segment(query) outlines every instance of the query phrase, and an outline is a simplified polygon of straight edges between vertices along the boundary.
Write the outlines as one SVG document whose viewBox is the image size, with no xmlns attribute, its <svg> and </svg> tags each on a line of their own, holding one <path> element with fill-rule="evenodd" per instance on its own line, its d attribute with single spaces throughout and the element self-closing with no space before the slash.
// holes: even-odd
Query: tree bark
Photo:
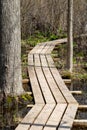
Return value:
<svg viewBox="0 0 87 130">
<path fill-rule="evenodd" d="M 18 95 L 23 93 L 24 91 L 22 87 L 22 83 L 21 68 L 21 42 L 20 25 L 20 0 L 0 0 L 0 87 L 1 93 L 3 90 L 5 94 L 11 94 Z"/>
<path fill-rule="evenodd" d="M 73 0 L 68 0 L 68 23 L 67 21 L 68 25 L 68 37 L 67 50 L 67 68 L 71 73 L 73 69 Z"/>
</svg>

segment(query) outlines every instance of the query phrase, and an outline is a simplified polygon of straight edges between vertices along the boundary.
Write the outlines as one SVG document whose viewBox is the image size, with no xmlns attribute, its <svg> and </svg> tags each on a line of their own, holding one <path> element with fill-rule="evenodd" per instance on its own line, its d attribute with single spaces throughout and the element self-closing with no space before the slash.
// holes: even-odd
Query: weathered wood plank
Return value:
<svg viewBox="0 0 87 130">
<path fill-rule="evenodd" d="M 61 39 L 53 41 L 47 42 L 40 44 L 37 45 L 28 55 L 28 70 L 30 82 L 31 82 L 32 90 L 34 97 L 35 101 L 35 105 L 29 112 L 15 130 L 58 130 L 71 130 L 75 116 L 78 106 L 78 104 L 76 100 L 74 98 L 71 93 L 66 86 L 58 71 L 55 67 L 54 61 L 53 60 L 51 56 L 49 55 L 54 48 L 57 44 L 67 42 L 67 41 L 66 37 L 65 39 Z M 59 125 L 59 129 L 58 127 Z"/>
<path fill-rule="evenodd" d="M 77 105 L 77 102 L 68 89 L 61 77 L 57 69 L 55 68 L 50 68 L 51 71 L 56 81 L 57 85 L 58 85 L 60 90 L 61 90 L 61 92 L 64 96 L 68 104 L 69 103 L 76 103 Z"/>
<path fill-rule="evenodd" d="M 28 67 L 28 71 L 30 80 L 31 81 L 32 89 L 34 97 L 35 103 L 37 104 L 44 103 L 44 100 L 41 92 L 37 78 L 35 72 L 34 67 Z"/>
<path fill-rule="evenodd" d="M 78 105 L 76 104 L 69 104 L 64 115 L 62 120 L 57 130 L 71 130 L 71 129 L 73 125 L 74 119 L 77 111 Z"/>
<path fill-rule="evenodd" d="M 40 55 L 42 66 L 43 71 L 46 79 L 50 88 L 54 98 L 55 98 L 56 102 L 59 103 L 66 103 L 66 102 L 58 87 L 51 73 L 49 68 L 47 67 L 48 65 L 46 58 L 44 55 Z M 46 67 L 44 67 L 45 64 Z"/>
<path fill-rule="evenodd" d="M 45 55 L 40 55 L 41 64 L 42 68 L 44 67 L 48 67 L 48 65 Z"/>
<path fill-rule="evenodd" d="M 30 129 L 31 130 L 42 130 L 46 123 L 53 110 L 55 106 L 55 104 L 46 104 L 45 106 L 35 121 L 32 125 Z"/>
<path fill-rule="evenodd" d="M 46 43 L 43 43 L 43 44 L 39 46 L 40 47 L 36 50 L 35 54 L 41 54 L 46 46 Z"/>
<path fill-rule="evenodd" d="M 30 54 L 34 54 L 38 52 L 37 51 L 39 48 L 39 46 L 43 46 L 45 44 L 49 44 L 56 45 L 60 43 L 64 43 L 67 42 L 67 38 L 63 38 L 65 39 L 60 39 L 52 41 L 41 43 L 36 45 L 30 52 Z"/>
<path fill-rule="evenodd" d="M 62 80 L 66 83 L 64 84 L 70 84 L 72 82 L 71 79 L 64 79 Z"/>
<path fill-rule="evenodd" d="M 46 54 L 50 54 L 53 50 L 55 47 L 56 46 L 52 44 L 51 46 L 50 44 L 50 46 L 45 53 Z"/>
<path fill-rule="evenodd" d="M 22 82 L 24 84 L 28 84 L 29 83 L 29 79 L 23 79 Z"/>
<path fill-rule="evenodd" d="M 55 97 L 56 103 L 66 103 L 66 101 L 63 96 L 57 85 L 50 72 L 49 68 L 43 68 L 44 73 L 50 88 L 52 92 L 54 99 Z"/>
<path fill-rule="evenodd" d="M 64 83 L 66 84 L 70 84 L 71 83 L 71 79 L 63 79 Z M 24 79 L 23 78 L 22 83 L 25 84 L 29 83 L 30 80 L 28 79 Z M 43 68 L 45 65 L 42 65 Z"/>
<path fill-rule="evenodd" d="M 81 110 L 87 110 L 87 105 L 79 105 L 78 109 Z"/>
<path fill-rule="evenodd" d="M 65 104 L 57 104 L 54 110 L 46 124 L 43 130 L 56 130 L 61 120 L 67 105 Z"/>
<path fill-rule="evenodd" d="M 40 45 L 38 43 L 30 52 L 30 54 L 34 54 L 38 49 Z"/>
<path fill-rule="evenodd" d="M 69 91 L 73 94 L 78 95 L 82 95 L 83 92 L 81 91 Z"/>
<path fill-rule="evenodd" d="M 40 54 L 46 54 L 47 50 L 51 47 L 50 46 L 48 43 L 41 52 Z"/>
<path fill-rule="evenodd" d="M 34 64 L 33 54 L 28 54 L 28 64 L 29 66 L 33 66 Z"/>
<path fill-rule="evenodd" d="M 74 122 L 74 124 L 72 125 L 76 126 L 87 127 L 87 119 L 85 120 L 79 119 L 75 119 Z"/>
<path fill-rule="evenodd" d="M 27 108 L 31 108 L 35 106 L 34 104 L 31 104 L 27 105 Z"/>
<path fill-rule="evenodd" d="M 35 67 L 36 72 L 40 86 L 44 96 L 46 103 L 53 103 L 54 105 L 55 101 L 50 90 L 46 80 L 42 71 L 41 67 Z"/>
<path fill-rule="evenodd" d="M 55 45 L 63 43 L 66 43 L 67 42 L 67 38 L 61 38 L 63 39 L 59 39 L 51 41 L 45 42 L 48 44 Z"/>
<path fill-rule="evenodd" d="M 67 38 L 63 38 L 63 39 L 54 40 L 52 41 L 54 45 L 55 44 L 56 45 L 62 43 L 66 43 L 67 42 Z"/>
<path fill-rule="evenodd" d="M 34 58 L 35 66 L 40 67 L 41 66 L 40 59 L 39 55 L 38 54 L 34 54 Z"/>
<path fill-rule="evenodd" d="M 49 68 L 50 67 L 55 68 L 55 65 L 53 60 L 51 56 L 50 55 L 46 55 L 47 60 Z"/>
<path fill-rule="evenodd" d="M 77 103 L 77 102 L 72 95 L 65 84 L 58 71 L 55 67 L 54 62 L 50 55 L 46 55 L 49 66 L 53 76 L 56 81 L 57 85 L 58 85 L 60 90 L 61 90 L 61 92 L 64 96 L 67 102 L 70 103 Z"/>
<path fill-rule="evenodd" d="M 36 104 L 28 113 L 21 122 L 20 124 L 19 122 L 18 128 L 17 126 L 15 130 L 29 130 L 29 129 L 31 125 L 37 117 L 38 115 L 41 111 L 44 106 L 43 104 L 37 104 L 39 105 Z"/>
</svg>

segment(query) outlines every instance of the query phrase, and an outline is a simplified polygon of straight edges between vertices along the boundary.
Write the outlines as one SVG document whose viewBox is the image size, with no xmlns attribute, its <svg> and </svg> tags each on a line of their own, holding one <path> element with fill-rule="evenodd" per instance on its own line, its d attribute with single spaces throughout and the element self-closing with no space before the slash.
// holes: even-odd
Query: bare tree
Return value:
<svg viewBox="0 0 87 130">
<path fill-rule="evenodd" d="M 18 95 L 24 92 L 23 88 L 22 87 L 21 67 L 21 42 L 20 25 L 20 0 L 0 0 L 0 90 L 4 92 L 6 94 L 11 94 Z"/>
<path fill-rule="evenodd" d="M 68 0 L 68 26 L 67 24 L 68 28 L 68 37 L 67 50 L 67 68 L 71 73 L 73 69 L 73 0 Z"/>
</svg>

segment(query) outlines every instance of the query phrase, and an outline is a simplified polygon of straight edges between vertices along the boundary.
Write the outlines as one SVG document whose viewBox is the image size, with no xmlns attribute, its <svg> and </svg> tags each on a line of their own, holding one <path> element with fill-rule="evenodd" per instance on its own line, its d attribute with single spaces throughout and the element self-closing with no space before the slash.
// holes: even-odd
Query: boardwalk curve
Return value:
<svg viewBox="0 0 87 130">
<path fill-rule="evenodd" d="M 33 94 L 35 103 L 34 107 L 31 109 L 25 117 L 20 123 L 15 130 L 71 130 L 78 107 L 78 103 L 77 102 L 74 98 L 71 93 L 66 86 L 59 73 L 54 64 L 54 62 L 51 56 L 51 53 L 54 48 L 56 44 L 67 42 L 67 39 L 60 39 L 58 40 L 53 41 L 42 43 L 41 43 L 35 46 L 28 55 L 28 68 L 29 78 L 31 83 L 32 89 Z"/>
</svg>

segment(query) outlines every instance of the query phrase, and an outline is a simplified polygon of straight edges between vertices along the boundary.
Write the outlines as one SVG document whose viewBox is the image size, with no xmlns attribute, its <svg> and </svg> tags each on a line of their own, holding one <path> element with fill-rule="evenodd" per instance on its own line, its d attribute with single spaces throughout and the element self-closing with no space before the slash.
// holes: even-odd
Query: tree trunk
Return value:
<svg viewBox="0 0 87 130">
<path fill-rule="evenodd" d="M 73 0 L 68 0 L 68 37 L 67 50 L 67 68 L 71 73 L 73 69 Z"/>
<path fill-rule="evenodd" d="M 24 92 L 23 88 L 22 87 L 21 67 L 21 42 L 20 25 L 20 0 L 0 0 L 0 89 L 2 93 L 2 91 L 6 94 L 11 94 L 18 95 Z"/>
</svg>

